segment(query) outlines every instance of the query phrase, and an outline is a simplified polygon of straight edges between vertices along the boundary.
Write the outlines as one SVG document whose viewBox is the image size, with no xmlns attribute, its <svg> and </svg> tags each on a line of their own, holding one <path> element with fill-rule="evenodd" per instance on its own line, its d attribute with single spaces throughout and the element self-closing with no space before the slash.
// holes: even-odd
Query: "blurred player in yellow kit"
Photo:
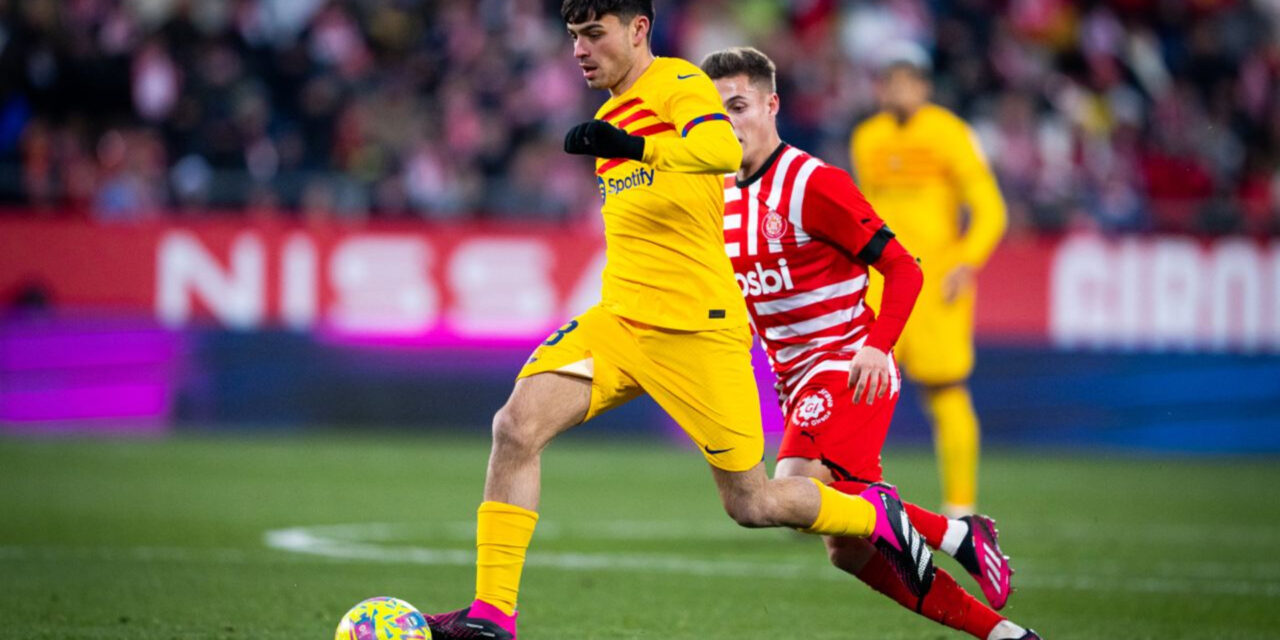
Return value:
<svg viewBox="0 0 1280 640">
<path fill-rule="evenodd" d="M 916 306 L 897 345 L 896 354 L 904 373 L 922 388 L 928 413 L 933 421 L 945 514 L 955 517 L 976 512 L 979 428 L 967 385 L 974 363 L 973 332 L 976 275 L 1002 237 L 1006 224 L 1005 206 L 994 177 L 971 129 L 951 111 L 930 102 L 929 55 L 916 45 L 901 45 L 890 51 L 880 79 L 881 112 L 856 127 L 851 140 L 852 165 L 865 196 L 908 249 L 920 259 L 925 279 Z M 882 284 L 873 272 L 869 298 L 878 309 Z"/>
<path fill-rule="evenodd" d="M 723 245 L 723 175 L 738 170 L 743 154 L 713 82 L 695 65 L 680 59 L 653 56 L 648 42 L 654 14 L 652 0 L 564 0 L 560 12 L 574 45 L 573 53 L 589 87 L 610 92 L 593 120 L 574 126 L 565 137 L 565 152 L 595 157 L 595 181 L 600 190 L 607 248 L 601 302 L 561 327 L 537 347 L 517 377 L 512 395 L 493 420 L 493 442 L 485 481 L 484 500 L 477 512 L 476 598 L 468 608 L 428 617 L 434 640 L 466 639 L 515 640 L 519 582 L 538 518 L 541 452 L 557 435 L 646 392 L 685 430 L 707 460 L 725 510 L 742 527 L 793 527 L 814 534 L 866 538 L 891 561 L 900 578 L 918 598 L 929 592 L 935 570 L 892 487 L 876 483 L 857 495 L 844 494 L 808 477 L 768 478 L 762 461 L 764 441 L 750 350 L 752 340 L 745 304 Z"/>
</svg>

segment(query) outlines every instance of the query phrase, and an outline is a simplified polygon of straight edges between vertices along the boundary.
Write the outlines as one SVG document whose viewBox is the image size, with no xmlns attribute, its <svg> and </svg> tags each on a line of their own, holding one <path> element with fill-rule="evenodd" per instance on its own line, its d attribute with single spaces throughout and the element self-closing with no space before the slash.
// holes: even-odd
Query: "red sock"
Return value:
<svg viewBox="0 0 1280 640">
<path fill-rule="evenodd" d="M 921 535 L 932 549 L 939 549 L 949 525 L 948 520 L 945 516 L 924 509 L 912 503 L 904 502 L 904 508 L 911 523 Z"/>
<path fill-rule="evenodd" d="M 944 516 L 924 509 L 914 504 L 903 501 L 904 507 L 911 522 L 932 549 L 939 549 L 948 527 L 948 519 Z M 853 495 L 857 495 L 869 486 L 864 483 L 853 481 L 835 481 L 829 485 L 841 492 Z"/>
<path fill-rule="evenodd" d="M 941 624 L 970 634 L 977 638 L 985 640 L 995 626 L 1005 619 L 965 592 L 948 573 L 939 568 L 931 589 L 922 602 L 911 594 L 893 571 L 888 561 L 877 552 L 856 575 L 863 582 L 894 600 L 903 606 Z"/>
</svg>

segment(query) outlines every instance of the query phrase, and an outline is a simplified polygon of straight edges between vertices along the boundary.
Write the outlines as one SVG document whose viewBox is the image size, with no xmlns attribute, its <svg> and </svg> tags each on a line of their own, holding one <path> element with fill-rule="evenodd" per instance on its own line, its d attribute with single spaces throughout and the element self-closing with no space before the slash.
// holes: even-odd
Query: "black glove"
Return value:
<svg viewBox="0 0 1280 640">
<path fill-rule="evenodd" d="M 630 135 L 621 129 L 603 120 L 593 120 L 575 126 L 565 135 L 564 150 L 571 154 L 595 156 L 601 158 L 625 158 L 638 161 L 642 159 L 645 145 L 643 137 Z"/>
</svg>

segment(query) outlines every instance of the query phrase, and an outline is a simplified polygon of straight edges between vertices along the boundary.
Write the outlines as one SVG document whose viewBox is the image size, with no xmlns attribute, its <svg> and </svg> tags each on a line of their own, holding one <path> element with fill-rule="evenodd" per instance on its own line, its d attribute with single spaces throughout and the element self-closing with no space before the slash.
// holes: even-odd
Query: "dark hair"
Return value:
<svg viewBox="0 0 1280 640">
<path fill-rule="evenodd" d="M 751 83 L 766 87 L 771 93 L 776 92 L 776 67 L 770 58 L 754 47 L 733 47 L 711 53 L 703 59 L 700 66 L 710 79 L 714 80 L 737 75 L 745 75 Z"/>
<path fill-rule="evenodd" d="M 648 18 L 651 25 L 655 16 L 653 0 L 563 0 L 561 7 L 561 15 L 564 22 L 568 24 L 574 24 L 600 19 L 609 14 L 615 15 L 625 24 L 637 15 L 642 15 Z"/>
</svg>

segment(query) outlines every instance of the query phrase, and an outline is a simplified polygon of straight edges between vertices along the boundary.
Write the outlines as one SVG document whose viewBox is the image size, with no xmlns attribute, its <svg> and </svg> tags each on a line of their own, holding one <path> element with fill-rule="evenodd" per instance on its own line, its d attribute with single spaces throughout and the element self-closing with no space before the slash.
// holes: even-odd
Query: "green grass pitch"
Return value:
<svg viewBox="0 0 1280 640">
<path fill-rule="evenodd" d="M 233 639 L 329 639 L 341 613 L 373 594 L 402 597 L 428 612 L 457 608 L 472 598 L 473 519 L 482 486 L 487 441 L 384 434 L 361 438 L 350 434 L 272 438 L 183 436 L 149 441 L 0 440 L 0 638 Z M 702 457 L 689 449 L 631 442 L 604 442 L 571 434 L 545 454 L 542 516 L 523 583 L 521 637 L 526 640 L 582 638 L 697 638 L 926 639 L 967 637 L 917 617 L 828 566 L 818 541 L 786 530 L 740 530 L 722 513 Z M 1280 639 L 1280 499 L 1280 467 L 1272 460 L 1139 459 L 994 450 L 983 461 L 983 508 L 998 519 L 1019 588 L 1004 613 L 1054 639 Z M 906 498 L 928 506 L 938 502 L 932 457 L 926 451 L 889 450 L 885 467 Z M 938 561 L 976 594 L 976 585 L 947 557 Z"/>
</svg>

